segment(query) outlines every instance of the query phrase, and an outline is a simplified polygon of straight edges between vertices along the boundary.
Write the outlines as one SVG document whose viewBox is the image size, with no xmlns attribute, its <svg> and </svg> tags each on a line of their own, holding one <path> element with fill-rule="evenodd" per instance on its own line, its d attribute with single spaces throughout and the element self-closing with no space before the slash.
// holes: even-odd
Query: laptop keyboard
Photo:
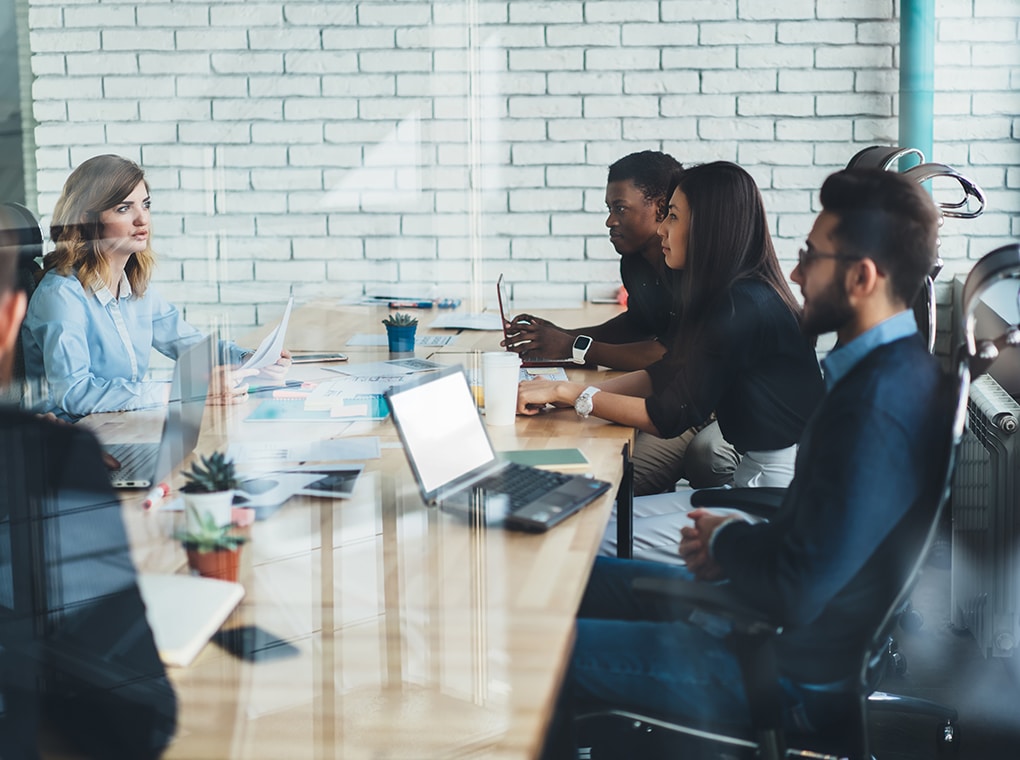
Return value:
<svg viewBox="0 0 1020 760">
<path fill-rule="evenodd" d="M 506 495 L 509 499 L 511 512 L 515 511 L 570 480 L 572 476 L 558 472 L 542 470 L 514 463 L 510 464 L 497 473 L 487 477 L 475 484 L 475 488 Z"/>
<path fill-rule="evenodd" d="M 107 452 L 120 462 L 120 468 L 112 472 L 111 476 L 117 481 L 151 479 L 158 454 L 159 444 L 114 444 L 106 448 Z"/>
</svg>

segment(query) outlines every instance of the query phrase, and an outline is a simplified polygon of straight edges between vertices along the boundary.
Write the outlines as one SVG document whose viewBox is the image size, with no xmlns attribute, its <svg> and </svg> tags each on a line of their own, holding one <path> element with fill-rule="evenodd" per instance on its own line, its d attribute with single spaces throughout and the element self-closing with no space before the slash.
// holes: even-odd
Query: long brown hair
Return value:
<svg viewBox="0 0 1020 760">
<path fill-rule="evenodd" d="M 760 280 L 770 285 L 799 321 L 801 310 L 780 267 L 769 230 L 763 200 L 754 179 L 742 168 L 730 162 L 718 161 L 688 168 L 678 179 L 675 188 L 684 193 L 691 211 L 690 230 L 680 296 L 681 327 L 679 334 L 682 343 L 688 345 L 695 340 L 706 312 L 739 280 Z"/>
<path fill-rule="evenodd" d="M 54 209 L 49 232 L 56 248 L 44 257 L 44 271 L 52 269 L 64 276 L 77 269 L 77 278 L 86 290 L 93 289 L 97 278 L 104 282 L 109 272 L 109 265 L 100 250 L 103 226 L 100 220 L 101 213 L 118 205 L 143 181 L 148 189 L 143 169 L 132 161 L 119 156 L 107 154 L 88 159 L 73 171 L 66 181 Z M 151 235 L 146 249 L 131 256 L 124 268 L 134 296 L 142 296 L 147 288 L 155 265 L 155 254 L 151 249 Z"/>
</svg>

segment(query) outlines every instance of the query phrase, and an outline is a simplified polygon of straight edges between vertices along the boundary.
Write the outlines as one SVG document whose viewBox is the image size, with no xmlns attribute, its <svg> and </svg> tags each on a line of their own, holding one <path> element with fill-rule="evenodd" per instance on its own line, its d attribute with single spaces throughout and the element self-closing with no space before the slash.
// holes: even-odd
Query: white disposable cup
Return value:
<svg viewBox="0 0 1020 760">
<path fill-rule="evenodd" d="M 494 426 L 515 424 L 518 385 L 521 360 L 517 353 L 506 351 L 482 353 L 483 394 L 486 424 Z"/>
</svg>

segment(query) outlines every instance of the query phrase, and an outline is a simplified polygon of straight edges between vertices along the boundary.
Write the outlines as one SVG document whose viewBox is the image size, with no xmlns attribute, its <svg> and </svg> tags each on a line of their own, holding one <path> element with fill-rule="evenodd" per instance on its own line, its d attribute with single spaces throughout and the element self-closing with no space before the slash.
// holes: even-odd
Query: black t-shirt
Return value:
<svg viewBox="0 0 1020 760">
<path fill-rule="evenodd" d="M 671 326 L 676 317 L 674 295 L 678 273 L 668 270 L 661 277 L 643 256 L 636 254 L 621 257 L 620 266 L 621 279 L 628 294 L 627 315 L 635 334 L 640 334 L 665 340 L 671 331 Z"/>
<path fill-rule="evenodd" d="M 708 312 L 699 341 L 682 357 L 673 349 L 648 369 L 654 392 L 645 402 L 648 413 L 662 437 L 675 437 L 688 428 L 703 423 L 715 411 L 723 436 L 740 452 L 778 450 L 795 444 L 825 389 L 812 343 L 802 334 L 797 319 L 770 285 L 758 280 L 744 280 L 736 283 Z"/>
</svg>

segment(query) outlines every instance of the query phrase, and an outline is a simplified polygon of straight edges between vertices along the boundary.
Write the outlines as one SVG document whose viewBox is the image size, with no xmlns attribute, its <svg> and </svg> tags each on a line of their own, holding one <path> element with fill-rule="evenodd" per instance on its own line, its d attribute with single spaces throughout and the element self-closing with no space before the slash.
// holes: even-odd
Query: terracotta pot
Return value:
<svg viewBox="0 0 1020 760">
<path fill-rule="evenodd" d="M 240 547 L 234 551 L 227 549 L 220 549 L 202 553 L 185 545 L 189 567 L 198 572 L 201 576 L 234 582 L 238 581 L 240 558 Z"/>
</svg>

